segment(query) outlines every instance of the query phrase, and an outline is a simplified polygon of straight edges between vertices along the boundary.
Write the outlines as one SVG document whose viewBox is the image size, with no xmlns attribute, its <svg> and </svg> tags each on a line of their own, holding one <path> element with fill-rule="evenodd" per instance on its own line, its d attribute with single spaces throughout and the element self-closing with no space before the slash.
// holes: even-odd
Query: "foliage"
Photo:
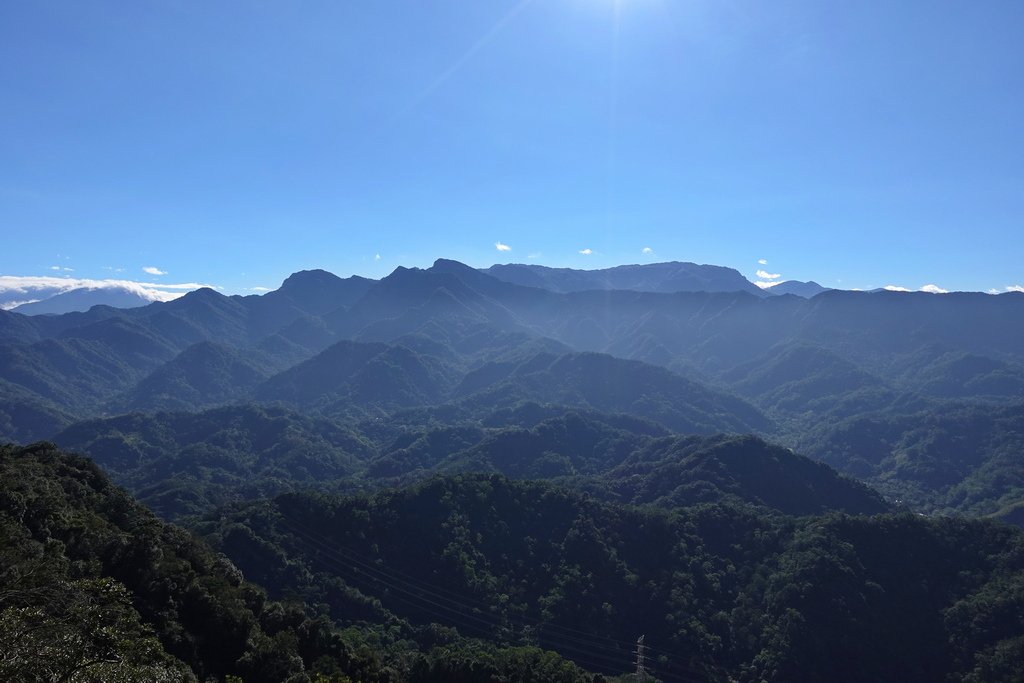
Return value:
<svg viewBox="0 0 1024 683">
<path fill-rule="evenodd" d="M 243 406 L 220 408 L 196 414 L 181 413 L 135 414 L 109 419 L 77 423 L 56 437 L 59 443 L 91 456 L 121 484 L 131 489 L 149 507 L 169 519 L 204 512 L 219 504 L 274 494 L 299 486 L 337 480 L 354 474 L 372 446 L 350 430 L 328 421 L 304 417 L 281 409 Z"/>
<path fill-rule="evenodd" d="M 888 509 L 876 493 L 824 466 L 754 437 L 670 437 L 654 424 L 622 416 L 524 404 L 511 411 L 500 411 L 483 421 L 491 427 L 470 419 L 437 422 L 437 413 L 406 415 L 404 424 L 374 420 L 349 427 L 324 419 L 309 418 L 281 409 L 246 406 L 219 408 L 195 414 L 165 413 L 149 416 L 135 415 L 78 423 L 56 436 L 61 445 L 90 456 L 149 507 L 170 520 L 206 512 L 217 506 L 305 488 L 344 493 L 412 483 L 439 473 L 496 472 L 523 479 L 556 479 L 602 498 L 671 507 L 726 500 L 757 505 L 792 514 L 811 514 L 833 509 L 870 513 Z"/>
<path fill-rule="evenodd" d="M 907 415 L 875 415 L 852 418 L 808 432 L 803 439 L 803 449 L 838 469 L 868 482 L 892 497 L 929 513 L 959 512 L 977 515 L 994 514 L 1024 502 L 1024 466 L 1020 463 L 1024 449 L 1024 403 L 1000 407 L 955 405 Z"/>
<path fill-rule="evenodd" d="M 346 623 L 352 602 L 362 600 L 421 625 L 439 623 L 494 642 L 541 645 L 602 673 L 617 675 L 631 670 L 633 643 L 642 632 L 651 648 L 652 667 L 664 680 L 738 680 L 933 681 L 985 671 L 1013 671 L 1022 626 L 1017 608 L 1024 597 L 1024 533 L 996 523 L 950 519 L 929 520 L 908 514 L 856 517 L 837 514 L 796 520 L 718 505 L 668 511 L 610 505 L 546 484 L 513 481 L 497 476 L 465 475 L 365 497 L 340 498 L 288 493 L 269 503 L 254 503 L 202 524 L 199 529 L 250 575 L 259 570 L 272 594 L 290 593 L 329 606 L 332 617 Z"/>
<path fill-rule="evenodd" d="M 3 680 L 134 681 L 192 681 L 212 678 L 262 683 L 357 680 L 371 682 L 408 680 L 412 673 L 463 669 L 477 646 L 454 635 L 427 629 L 421 633 L 378 607 L 379 621 L 342 632 L 312 607 L 295 601 L 271 602 L 260 588 L 244 580 L 237 566 L 179 528 L 163 523 L 114 486 L 87 460 L 62 454 L 49 445 L 39 444 L 24 448 L 0 447 L 0 598 L 0 676 Z M 568 681 L 589 681 L 590 676 L 551 653 L 485 647 L 491 668 L 468 667 L 511 676 L 534 663 Z"/>
</svg>

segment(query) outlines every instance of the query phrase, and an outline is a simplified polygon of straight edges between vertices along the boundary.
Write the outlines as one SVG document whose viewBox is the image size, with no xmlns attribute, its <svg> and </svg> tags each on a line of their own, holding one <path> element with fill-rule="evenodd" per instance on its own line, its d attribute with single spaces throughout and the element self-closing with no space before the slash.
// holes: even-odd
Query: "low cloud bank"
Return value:
<svg viewBox="0 0 1024 683">
<path fill-rule="evenodd" d="M 129 292 L 149 301 L 169 301 L 177 298 L 188 292 L 208 285 L 197 283 L 153 283 L 114 279 L 103 280 L 63 277 L 0 275 L 0 309 L 8 310 L 23 304 L 45 300 L 62 293 L 78 289 L 116 289 Z"/>
</svg>

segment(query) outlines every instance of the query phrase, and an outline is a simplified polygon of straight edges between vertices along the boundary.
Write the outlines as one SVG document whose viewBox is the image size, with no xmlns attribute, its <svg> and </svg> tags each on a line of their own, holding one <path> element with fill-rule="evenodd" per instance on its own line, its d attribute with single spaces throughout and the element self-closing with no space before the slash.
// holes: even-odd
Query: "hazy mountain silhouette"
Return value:
<svg viewBox="0 0 1024 683">
<path fill-rule="evenodd" d="M 235 401 L 248 395 L 256 386 L 267 378 L 268 374 L 260 364 L 249 359 L 247 354 L 214 342 L 200 342 L 187 349 L 143 379 L 118 403 L 125 409 L 134 411 L 177 410 L 192 410 Z"/>
<path fill-rule="evenodd" d="M 206 512 L 230 498 L 232 490 L 276 492 L 312 486 L 325 490 L 354 490 L 460 472 L 497 472 L 520 479 L 570 477 L 565 484 L 611 500 L 671 508 L 709 502 L 753 504 L 789 514 L 817 514 L 830 509 L 869 514 L 890 509 L 877 493 L 823 465 L 753 437 L 679 437 L 650 434 L 650 425 L 632 425 L 619 416 L 565 410 L 528 427 L 515 426 L 482 428 L 474 423 L 406 428 L 396 440 L 375 434 L 374 420 L 352 428 L 282 409 L 245 405 L 223 407 L 193 414 L 164 412 L 151 415 L 137 414 L 80 422 L 56 435 L 56 443 L 92 457 L 115 478 L 168 518 Z M 183 489 L 181 481 L 204 482 Z"/>
<path fill-rule="evenodd" d="M 832 290 L 812 281 L 803 282 L 794 280 L 784 281 L 765 290 L 766 293 L 776 295 L 791 294 L 805 298 L 810 298 L 823 292 Z"/>
<path fill-rule="evenodd" d="M 667 293 L 685 291 L 725 292 L 742 291 L 760 296 L 762 291 L 732 268 L 683 262 L 667 262 L 641 265 L 625 265 L 602 269 L 584 270 L 565 268 L 554 268 L 530 264 L 496 264 L 482 271 L 500 280 L 561 293 L 592 290 L 629 290 Z"/>
<path fill-rule="evenodd" d="M 740 399 L 711 389 L 661 368 L 637 361 L 619 359 L 606 354 L 580 353 L 557 356 L 544 353 L 519 361 L 487 364 L 467 375 L 456 390 L 456 395 L 469 396 L 465 400 L 470 404 L 500 407 L 526 401 L 588 407 L 599 411 L 626 413 L 648 418 L 680 432 L 699 433 L 766 430 L 770 423 L 757 409 Z"/>
<path fill-rule="evenodd" d="M 305 271 L 288 278 L 279 290 L 260 296 L 226 296 L 206 287 L 174 300 L 126 310 L 100 305 L 86 311 L 43 317 L 0 311 L 0 423 L 5 434 L 23 441 L 50 436 L 70 419 L 94 417 L 128 407 L 197 409 L 233 401 L 282 402 L 303 411 L 353 419 L 388 416 L 401 409 L 439 410 L 475 421 L 526 402 L 632 414 L 687 432 L 754 431 L 810 452 L 821 431 L 846 419 L 880 413 L 916 420 L 951 401 L 997 403 L 1024 399 L 1024 294 L 924 293 L 825 291 L 809 299 L 790 295 L 762 296 L 761 291 L 641 291 L 606 287 L 677 288 L 701 274 L 733 276 L 734 270 L 661 264 L 589 272 L 525 267 L 512 270 L 554 290 L 510 282 L 451 260 L 439 259 L 428 269 L 400 268 L 382 280 L 342 279 L 324 271 Z M 553 291 L 597 286 L 583 291 Z"/>
<path fill-rule="evenodd" d="M 111 286 L 101 287 L 83 287 L 62 292 L 47 298 L 15 307 L 13 311 L 27 315 L 60 314 L 77 311 L 87 311 L 94 306 L 101 305 L 117 308 L 135 308 L 153 303 L 154 299 L 152 295 L 148 295 L 138 288 Z"/>
</svg>

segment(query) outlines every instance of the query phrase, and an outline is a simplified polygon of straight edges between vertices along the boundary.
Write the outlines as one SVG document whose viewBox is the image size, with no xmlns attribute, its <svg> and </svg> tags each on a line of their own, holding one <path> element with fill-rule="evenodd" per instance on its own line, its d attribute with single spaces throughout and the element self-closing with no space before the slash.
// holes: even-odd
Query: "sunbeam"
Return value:
<svg viewBox="0 0 1024 683">
<path fill-rule="evenodd" d="M 380 133 L 391 128 L 395 123 L 409 115 L 418 108 L 465 66 L 476 54 L 486 46 L 510 24 L 526 7 L 532 4 L 534 0 L 521 0 L 506 13 L 479 39 L 473 44 L 456 60 L 425 87 L 417 93 L 413 99 L 387 120 Z"/>
</svg>

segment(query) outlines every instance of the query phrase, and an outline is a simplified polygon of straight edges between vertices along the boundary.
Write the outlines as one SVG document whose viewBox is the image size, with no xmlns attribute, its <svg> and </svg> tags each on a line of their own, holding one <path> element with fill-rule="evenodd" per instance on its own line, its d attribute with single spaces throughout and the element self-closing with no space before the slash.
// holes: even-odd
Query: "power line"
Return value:
<svg viewBox="0 0 1024 683">
<path fill-rule="evenodd" d="M 334 543 L 318 532 L 295 520 L 289 519 L 282 514 L 280 518 L 282 522 L 316 548 L 318 552 L 334 562 L 320 561 L 337 569 L 346 562 L 356 566 L 338 572 L 349 576 L 363 574 L 363 578 L 377 582 L 392 590 L 402 593 L 449 613 L 442 614 L 397 595 L 389 596 L 420 611 L 451 621 L 459 622 L 452 615 L 472 620 L 493 628 L 507 627 L 501 616 L 491 613 L 492 605 L 423 581 L 390 567 L 381 567 L 373 560 L 357 552 Z M 624 662 L 629 664 L 629 660 L 613 655 L 609 658 L 608 644 L 626 644 L 627 642 L 545 622 L 527 615 L 504 614 L 509 621 L 517 619 L 525 626 L 535 626 L 556 631 L 543 637 L 556 648 L 588 654 L 620 666 Z M 695 670 L 690 663 L 668 654 L 664 656 L 676 676 L 699 676 L 702 681 L 707 672 Z M 478 626 L 472 626 L 476 631 L 494 635 Z M 616 646 L 615 651 L 622 652 L 623 648 Z M 466 602 L 475 603 L 479 607 L 474 607 Z M 628 643 L 631 653 L 633 643 Z M 558 633 L 559 629 L 568 633 Z M 647 645 L 647 650 L 655 650 Z"/>
<path fill-rule="evenodd" d="M 411 585 L 420 584 L 424 590 L 436 597 L 462 603 L 474 603 L 479 607 L 489 611 L 493 605 L 459 592 L 429 583 L 417 577 L 412 576 L 392 567 L 388 567 L 387 571 L 402 578 L 407 583 Z M 605 648 L 609 642 L 630 650 L 634 647 L 635 642 L 616 639 L 608 636 L 602 636 L 589 632 L 545 621 L 526 615 L 510 615 L 510 617 L 524 620 L 548 629 L 580 636 Z M 330 543 L 330 551 L 336 554 L 353 556 L 348 560 L 378 571 L 377 560 L 335 543 L 318 532 L 294 520 L 288 519 L 282 515 L 282 521 L 294 528 L 302 527 L 306 532 L 307 537 L 312 535 Z M 672 653 L 647 645 L 648 650 L 663 652 L 666 656 L 673 657 Z"/>
<path fill-rule="evenodd" d="M 505 627 L 498 616 L 490 615 L 494 622 L 482 620 L 479 612 L 462 600 L 466 597 L 461 594 L 457 600 L 441 595 L 436 591 L 452 592 L 415 579 L 407 581 L 388 574 L 404 574 L 398 570 L 390 568 L 382 568 L 368 558 L 362 560 L 343 556 L 341 552 L 347 552 L 358 557 L 366 557 L 340 546 L 332 545 L 325 546 L 322 540 L 327 540 L 321 534 L 294 520 L 290 520 L 282 516 L 282 521 L 310 542 L 318 547 L 320 552 L 326 554 L 338 562 L 348 562 L 363 566 L 368 578 L 396 590 L 399 590 L 447 611 L 456 613 L 494 627 Z M 600 648 L 599 656 L 607 659 L 607 643 L 622 643 L 626 642 L 565 627 L 564 630 L 581 634 L 586 637 L 582 638 L 556 633 L 544 637 L 555 646 L 568 650 L 568 642 L 574 641 L 590 648 Z M 706 672 L 695 669 L 688 662 L 669 656 L 663 656 L 673 669 L 678 669 L 678 675 L 691 674 L 706 677 Z M 524 615 L 505 615 L 510 619 L 517 619 L 545 628 L 555 625 Z M 390 583 L 391 580 L 403 583 L 419 592 L 412 593 Z M 471 602 L 475 602 L 486 610 L 484 615 L 490 611 L 492 605 L 470 599 Z M 450 602 L 472 612 L 468 615 L 451 607 Z M 436 612 L 419 605 L 412 604 L 417 609 L 438 616 Z M 440 603 L 423 597 L 420 593 L 424 593 L 444 601 Z M 406 604 L 411 604 L 407 600 L 399 600 Z M 424 584 L 417 587 L 416 583 Z"/>
<path fill-rule="evenodd" d="M 502 627 L 500 619 L 494 615 L 489 619 L 476 613 L 468 613 L 446 604 L 437 602 L 393 583 L 386 579 L 370 575 L 371 571 L 381 572 L 378 570 L 363 570 L 369 579 L 383 584 L 392 590 L 398 591 L 449 613 L 443 614 L 398 595 L 389 595 L 390 598 L 409 605 L 421 611 L 451 622 L 455 622 L 467 627 L 466 618 L 489 627 Z M 629 658 L 610 656 L 606 648 L 600 651 L 566 642 L 553 639 L 556 648 L 602 659 L 606 663 L 597 665 L 601 669 L 615 668 L 620 671 L 629 667 Z M 336 562 L 322 562 L 342 576 L 358 576 L 358 571 L 342 567 L 337 558 L 328 557 Z M 489 636 L 494 634 L 478 626 L 468 627 Z M 311 543 L 320 543 L 296 528 L 296 532 L 305 537 Z M 330 550 L 321 548 L 321 552 L 326 553 Z M 583 657 L 572 657 L 583 662 Z M 588 664 L 595 665 L 592 659 Z"/>
<path fill-rule="evenodd" d="M 646 678 L 645 665 L 645 658 L 644 645 L 645 635 L 641 635 L 636 642 L 637 647 L 636 654 L 636 675 L 638 680 L 642 681 Z"/>
</svg>

